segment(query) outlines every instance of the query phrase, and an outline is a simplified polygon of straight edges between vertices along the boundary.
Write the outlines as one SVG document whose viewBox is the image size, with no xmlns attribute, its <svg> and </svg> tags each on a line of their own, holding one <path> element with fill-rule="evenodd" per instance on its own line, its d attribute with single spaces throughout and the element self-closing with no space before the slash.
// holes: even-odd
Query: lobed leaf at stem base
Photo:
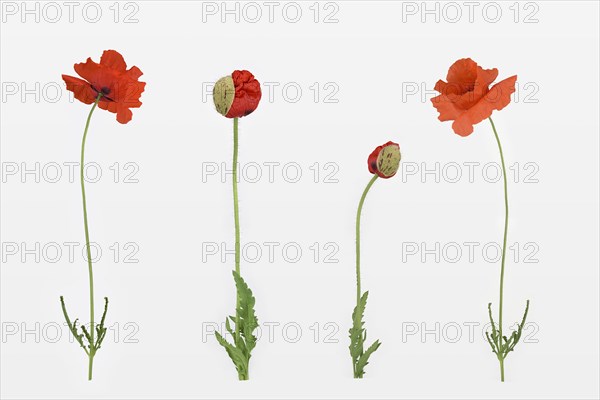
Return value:
<svg viewBox="0 0 600 400">
<path fill-rule="evenodd" d="M 349 329 L 350 344 L 349 348 L 352 360 L 354 377 L 359 379 L 364 377 L 365 372 L 364 369 L 368 363 L 370 357 L 379 347 L 382 343 L 377 340 L 364 351 L 364 344 L 367 338 L 366 330 L 364 327 L 365 324 L 363 320 L 368 297 L 368 290 L 361 297 L 352 314 L 353 326 Z"/>
<path fill-rule="evenodd" d="M 249 380 L 249 363 L 252 351 L 256 345 L 256 337 L 253 333 L 258 326 L 258 320 L 255 314 L 255 299 L 250 289 L 244 280 L 237 272 L 233 271 L 233 274 L 239 299 L 236 311 L 236 316 L 229 316 L 226 320 L 226 330 L 233 338 L 233 344 L 229 342 L 219 333 L 215 332 L 216 339 L 220 345 L 224 347 L 227 353 L 233 362 L 238 373 L 239 380 Z M 232 328 L 231 323 L 236 324 L 236 320 L 239 321 L 239 326 Z"/>
<path fill-rule="evenodd" d="M 494 321 L 491 308 L 491 303 L 488 304 L 488 310 L 491 326 L 491 333 L 486 331 L 486 337 L 491 347 L 493 352 L 502 363 L 509 353 L 514 350 L 515 346 L 520 340 L 528 312 L 530 302 L 527 300 L 523 317 L 516 330 L 512 332 L 509 338 L 503 334 L 501 337 Z"/>
<path fill-rule="evenodd" d="M 100 348 L 106 334 L 107 329 L 104 325 L 108 306 L 108 298 L 105 296 L 105 305 L 100 324 L 95 324 L 95 327 L 90 327 L 90 330 L 94 329 L 97 335 L 94 341 L 85 325 L 81 324 L 79 327 L 82 333 L 79 333 L 78 327 L 77 325 L 78 319 L 75 319 L 72 323 L 68 315 L 68 314 L 63 296 L 60 296 L 61 307 L 69 329 L 71 333 L 77 342 L 83 349 L 88 357 L 93 357 L 97 351 Z M 86 339 L 87 345 L 84 344 L 84 338 Z"/>
</svg>

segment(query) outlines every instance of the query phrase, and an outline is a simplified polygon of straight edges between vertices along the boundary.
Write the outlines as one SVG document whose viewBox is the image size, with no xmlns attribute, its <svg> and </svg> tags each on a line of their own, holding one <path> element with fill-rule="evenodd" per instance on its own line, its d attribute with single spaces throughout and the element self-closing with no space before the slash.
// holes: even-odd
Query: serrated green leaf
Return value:
<svg viewBox="0 0 600 400">
<path fill-rule="evenodd" d="M 359 303 L 355 308 L 352 315 L 353 323 L 353 327 L 357 328 L 361 328 L 364 324 L 363 320 L 364 318 L 364 314 L 366 307 L 369 292 L 367 290 L 361 297 Z"/>
<path fill-rule="evenodd" d="M 516 345 L 519 341 L 521 337 L 523 328 L 525 324 L 529 308 L 529 300 L 526 301 L 526 306 L 522 320 L 520 324 L 518 324 L 517 330 L 512 332 L 511 336 L 510 341 L 507 341 L 506 350 L 504 354 L 504 358 L 509 352 L 513 351 Z"/>
<path fill-rule="evenodd" d="M 96 330 L 97 334 L 96 342 L 94 346 L 97 351 L 100 348 L 103 341 L 106 333 L 106 329 L 104 326 L 108 305 L 108 299 L 109 298 L 105 297 L 105 304 L 103 314 L 101 318 L 100 324 L 96 326 Z"/>
<path fill-rule="evenodd" d="M 494 354 L 498 354 L 494 343 L 491 338 L 489 332 L 486 332 L 486 335 L 488 342 L 490 345 Z"/>
<path fill-rule="evenodd" d="M 248 379 L 249 360 L 251 356 L 251 352 L 254 348 L 256 344 L 256 338 L 253 333 L 258 326 L 258 320 L 255 314 L 255 299 L 251 290 L 240 275 L 233 271 L 233 274 L 236 287 L 237 297 L 236 316 L 231 316 L 227 317 L 225 323 L 227 332 L 233 336 L 233 344 L 229 342 L 221 335 L 217 331 L 215 334 L 218 341 L 226 350 L 236 367 L 240 380 L 244 380 Z M 231 326 L 235 325 L 235 329 Z"/>
<path fill-rule="evenodd" d="M 219 333 L 215 331 L 215 336 L 219 344 L 223 346 L 234 364 L 238 373 L 247 373 L 247 367 L 248 363 L 246 358 L 244 354 L 240 350 L 230 343 Z"/>
<path fill-rule="evenodd" d="M 354 366 L 358 361 L 359 357 L 363 354 L 366 331 L 363 327 L 364 325 L 363 319 L 368 297 L 368 291 L 361 296 L 359 303 L 355 307 L 352 314 L 353 325 L 349 331 L 350 343 L 350 352 Z"/>
<path fill-rule="evenodd" d="M 63 296 L 60 296 L 61 307 L 66 321 L 71 332 L 73 336 L 85 352 L 85 353 L 89 355 L 89 352 L 83 342 L 83 335 L 78 333 L 77 327 L 77 323 L 78 319 L 76 318 L 72 324 L 67 312 L 66 307 Z"/>
<path fill-rule="evenodd" d="M 253 350 L 256 344 L 256 338 L 253 333 L 258 326 L 258 320 L 255 314 L 255 299 L 251 290 L 241 276 L 233 270 L 233 274 L 239 299 L 237 310 L 237 314 L 239 318 L 239 326 L 241 335 L 244 339 L 244 343 L 237 343 L 238 347 L 242 347 L 249 360 L 251 351 Z"/>
<path fill-rule="evenodd" d="M 491 307 L 491 303 L 488 304 L 488 310 L 492 331 L 490 335 L 487 331 L 486 334 L 487 339 L 493 351 L 500 361 L 504 360 L 511 351 L 514 351 L 515 346 L 519 342 L 529 309 L 529 300 L 527 300 L 526 308 L 521 323 L 517 325 L 517 330 L 511 333 L 510 338 L 504 335 L 500 338 L 499 332 L 496 328 L 492 315 Z"/>
<path fill-rule="evenodd" d="M 89 343 L 88 348 L 91 350 L 93 346 L 92 347 L 92 342 L 91 337 L 86 327 L 82 323 L 81 327 L 81 331 L 82 329 L 84 335 L 88 342 Z"/>
<path fill-rule="evenodd" d="M 368 366 L 368 360 L 372 353 L 373 353 L 380 347 L 381 343 L 379 340 L 376 340 L 360 357 L 357 363 L 356 368 L 357 373 L 361 379 L 363 377 L 365 373 L 364 369 L 367 364 Z"/>
<path fill-rule="evenodd" d="M 491 325 L 492 332 L 491 334 L 492 340 L 493 338 L 495 343 L 496 342 L 497 334 L 496 326 L 494 321 L 493 318 L 491 307 L 492 303 L 488 303 L 488 312 Z"/>
<path fill-rule="evenodd" d="M 364 352 L 364 346 L 367 336 L 367 332 L 364 326 L 365 324 L 363 320 L 368 298 L 368 290 L 361 297 L 352 314 L 353 326 L 349 331 L 350 343 L 349 348 L 353 363 L 354 377 L 357 378 L 362 378 L 364 374 L 364 368 L 368 363 L 369 358 L 373 352 L 377 350 L 381 343 L 377 340 Z"/>
<path fill-rule="evenodd" d="M 228 318 L 227 318 L 225 323 L 227 332 L 233 337 L 235 337 L 234 334 L 233 329 L 232 331 L 231 325 Z"/>
</svg>

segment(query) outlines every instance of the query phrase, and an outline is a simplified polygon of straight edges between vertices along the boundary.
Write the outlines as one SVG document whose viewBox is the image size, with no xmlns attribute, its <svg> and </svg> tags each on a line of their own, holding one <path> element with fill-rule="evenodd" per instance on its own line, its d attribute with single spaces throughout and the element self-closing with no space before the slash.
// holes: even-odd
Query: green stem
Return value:
<svg viewBox="0 0 600 400">
<path fill-rule="evenodd" d="M 378 177 L 378 175 L 374 175 L 369 182 L 366 187 L 363 193 L 358 206 L 356 220 L 356 264 L 357 286 L 357 305 L 361 304 L 360 303 L 361 293 L 361 285 L 360 262 L 360 223 L 362 208 L 366 197 L 370 189 Z"/>
<path fill-rule="evenodd" d="M 233 186 L 234 208 L 235 232 L 235 270 L 238 275 L 240 275 L 240 231 L 239 216 L 238 197 L 237 180 L 238 158 L 238 118 L 234 118 L 234 138 L 233 161 Z M 239 294 L 236 289 L 236 322 L 235 327 L 236 343 L 238 342 L 240 333 L 239 324 L 239 315 L 238 311 L 240 303 L 240 299 Z"/>
<path fill-rule="evenodd" d="M 88 224 L 87 209 L 84 178 L 84 163 L 85 145 L 89 126 L 92 115 L 97 106 L 99 101 L 103 93 L 99 93 L 88 115 L 83 136 L 81 148 L 80 169 L 80 176 L 82 196 L 84 220 L 84 225 L 86 245 L 86 251 L 88 264 L 89 280 L 90 308 L 90 338 L 91 336 L 90 347 L 89 362 L 88 379 L 92 380 L 93 352 L 95 327 L 94 320 L 94 298 L 93 275 L 92 262 L 90 244 Z"/>
<path fill-rule="evenodd" d="M 89 354 L 88 372 L 88 380 L 90 381 L 92 380 L 92 376 L 93 364 L 94 354 L 92 353 Z"/>
<path fill-rule="evenodd" d="M 498 145 L 501 161 L 503 175 L 504 187 L 505 217 L 503 241 L 501 262 L 500 285 L 499 310 L 499 342 L 502 348 L 503 338 L 502 330 L 503 322 L 503 299 L 504 279 L 505 261 L 507 237 L 509 213 L 508 195 L 507 186 L 507 176 L 503 152 L 499 137 L 497 133 L 495 125 L 491 117 L 489 119 Z M 500 358 L 501 376 L 501 381 L 504 382 L 504 360 Z"/>
</svg>

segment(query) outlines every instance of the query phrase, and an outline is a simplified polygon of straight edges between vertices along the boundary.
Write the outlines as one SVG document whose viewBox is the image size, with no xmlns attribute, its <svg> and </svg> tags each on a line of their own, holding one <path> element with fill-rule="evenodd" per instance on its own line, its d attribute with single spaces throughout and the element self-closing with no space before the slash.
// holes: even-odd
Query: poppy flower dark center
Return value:
<svg viewBox="0 0 600 400">
<path fill-rule="evenodd" d="M 110 97 L 107 95 L 110 94 L 111 90 L 110 88 L 105 86 L 101 88 L 101 90 L 95 89 L 97 88 L 92 85 L 91 84 L 92 89 L 96 92 L 100 94 L 102 94 L 102 99 L 106 100 L 107 101 L 115 101 Z"/>
</svg>

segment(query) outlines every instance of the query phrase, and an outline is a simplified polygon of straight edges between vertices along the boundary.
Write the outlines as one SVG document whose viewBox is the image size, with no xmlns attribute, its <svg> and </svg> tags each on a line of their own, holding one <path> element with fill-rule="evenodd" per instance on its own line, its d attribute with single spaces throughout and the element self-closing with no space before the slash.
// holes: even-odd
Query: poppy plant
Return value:
<svg viewBox="0 0 600 400">
<path fill-rule="evenodd" d="M 98 107 L 117 114 L 117 120 L 124 125 L 132 119 L 131 107 L 140 107 L 142 103 L 138 100 L 146 84 L 137 80 L 142 74 L 140 69 L 135 66 L 127 70 L 126 64 L 121 54 L 114 50 L 105 50 L 101 58 L 100 64 L 93 62 L 90 58 L 84 63 L 75 64 L 75 71 L 86 80 L 81 79 L 66 75 L 62 75 L 68 90 L 74 92 L 75 98 L 86 104 L 93 104 L 87 118 L 81 146 L 80 165 L 80 179 L 82 198 L 87 261 L 88 265 L 90 320 L 89 329 L 83 324 L 77 327 L 78 318 L 71 322 L 67 312 L 63 296 L 60 297 L 61 307 L 68 326 L 73 336 L 88 356 L 88 380 L 92 379 L 93 362 L 96 352 L 100 349 L 107 329 L 104 325 L 109 299 L 105 297 L 104 310 L 99 324 L 95 324 L 93 271 L 90 244 L 84 175 L 85 146 L 88 130 L 93 112 Z"/>
<path fill-rule="evenodd" d="M 256 109 L 261 97 L 261 91 L 260 84 L 248 70 L 236 70 L 229 76 L 223 77 L 216 82 L 213 92 L 213 101 L 218 112 L 228 118 L 233 118 L 233 171 L 232 175 L 233 187 L 235 238 L 235 267 L 233 274 L 236 287 L 236 308 L 235 317 L 231 316 L 226 319 L 226 329 L 233 339 L 233 344 L 228 341 L 219 333 L 215 332 L 218 343 L 223 346 L 235 365 L 239 380 L 249 380 L 249 361 L 257 340 L 254 331 L 258 326 L 258 320 L 255 314 L 255 299 L 251 290 L 241 276 L 240 265 L 240 231 L 237 181 L 238 171 L 238 119 L 248 115 Z M 235 325 L 235 329 L 231 329 L 231 322 Z"/>
<path fill-rule="evenodd" d="M 491 115 L 494 110 L 501 110 L 510 103 L 510 95 L 515 92 L 516 76 L 509 77 L 489 88 L 498 76 L 498 69 L 485 70 L 472 60 L 468 58 L 456 61 L 450 68 L 447 77 L 447 82 L 439 80 L 435 86 L 435 90 L 442 93 L 431 100 L 438 112 L 440 121 L 454 120 L 452 127 L 456 134 L 464 137 L 470 135 L 473 131 L 473 126 L 485 119 L 489 120 L 498 146 L 503 174 L 504 188 L 505 218 L 501 262 L 499 300 L 499 318 L 498 325 L 494 323 L 491 307 L 492 303 L 488 303 L 488 313 L 491 324 L 491 333 L 486 332 L 487 339 L 500 364 L 501 379 L 504 383 L 504 360 L 519 342 L 529 309 L 529 300 L 527 300 L 524 315 L 516 331 L 512 332 L 510 338 L 503 334 L 503 300 L 504 278 L 509 209 L 507 185 L 507 177 L 503 151 L 497 131 Z"/>
<path fill-rule="evenodd" d="M 349 331 L 350 343 L 350 354 L 352 359 L 354 378 L 363 378 L 365 373 L 364 369 L 367 364 L 370 357 L 380 346 L 381 342 L 377 340 L 365 350 L 366 332 L 363 319 L 369 292 L 362 293 L 361 288 L 360 249 L 360 223 L 363 204 L 370 189 L 378 178 L 388 179 L 394 176 L 398 170 L 401 156 L 399 145 L 390 141 L 383 145 L 378 147 L 372 152 L 368 158 L 368 169 L 373 175 L 366 187 L 359 202 L 356 218 L 356 277 L 357 281 L 356 290 L 356 304 L 352 316 L 353 325 Z"/>
</svg>

